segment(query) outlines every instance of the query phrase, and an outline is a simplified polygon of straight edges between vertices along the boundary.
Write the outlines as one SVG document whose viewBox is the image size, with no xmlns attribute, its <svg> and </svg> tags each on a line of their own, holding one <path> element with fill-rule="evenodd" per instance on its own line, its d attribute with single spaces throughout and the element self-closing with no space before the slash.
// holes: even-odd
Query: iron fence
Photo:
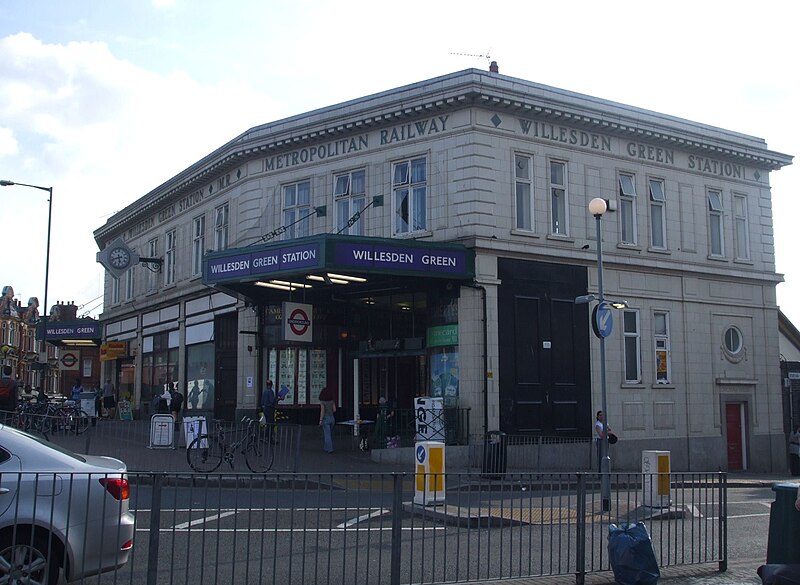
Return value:
<svg viewBox="0 0 800 585">
<path fill-rule="evenodd" d="M 122 567 L 106 566 L 103 575 L 84 576 L 80 582 L 147 585 L 248 584 L 405 584 L 470 583 L 539 576 L 574 575 L 579 585 L 587 574 L 610 570 L 607 552 L 608 524 L 644 521 L 650 533 L 660 567 L 713 562 L 726 569 L 726 474 L 671 474 L 650 482 L 641 474 L 612 474 L 611 510 L 602 510 L 598 474 L 505 474 L 491 481 L 478 474 L 446 474 L 444 501 L 415 503 L 415 475 L 410 473 L 374 474 L 190 474 L 130 472 L 128 476 L 130 491 L 125 504 L 133 515 L 133 548 L 125 552 Z M 14 515 L 23 508 L 8 504 L 2 516 L 0 556 L 6 554 L 13 529 L 47 552 L 63 550 L 61 535 L 47 535 L 42 526 L 34 539 Z M 54 478 L 59 477 L 86 515 L 96 494 L 82 491 L 75 475 L 47 473 L 31 484 L 45 496 L 52 496 Z M 118 528 L 106 524 L 96 528 L 117 546 L 126 540 L 123 521 Z M 56 553 L 56 566 L 94 566 L 95 558 L 82 563 Z M 3 489 L 31 475 L 4 473 L 0 477 Z M 49 515 L 55 498 L 38 499 Z M 95 536 L 80 536 L 86 542 Z"/>
</svg>

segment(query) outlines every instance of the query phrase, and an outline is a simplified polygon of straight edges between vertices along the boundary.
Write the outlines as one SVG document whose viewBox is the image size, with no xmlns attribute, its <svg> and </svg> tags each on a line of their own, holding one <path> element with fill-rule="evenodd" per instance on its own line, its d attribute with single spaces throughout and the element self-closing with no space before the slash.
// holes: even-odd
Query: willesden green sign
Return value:
<svg viewBox="0 0 800 585">
<path fill-rule="evenodd" d="M 431 327 L 427 329 L 427 347 L 434 347 L 458 345 L 458 325 L 455 324 L 441 326 Z"/>
</svg>

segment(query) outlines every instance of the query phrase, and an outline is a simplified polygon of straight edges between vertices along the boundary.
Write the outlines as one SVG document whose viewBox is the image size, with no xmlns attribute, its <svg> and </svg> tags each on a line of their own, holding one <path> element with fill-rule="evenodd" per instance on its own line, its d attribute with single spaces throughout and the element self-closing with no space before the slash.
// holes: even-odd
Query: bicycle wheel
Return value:
<svg viewBox="0 0 800 585">
<path fill-rule="evenodd" d="M 201 473 L 207 473 L 212 472 L 220 466 L 224 456 L 224 449 L 218 437 L 203 434 L 198 436 L 192 441 L 187 449 L 187 461 L 192 469 Z"/>
<path fill-rule="evenodd" d="M 73 413 L 73 418 L 72 425 L 73 429 L 76 434 L 81 434 L 87 430 L 89 426 L 90 422 L 90 418 L 89 414 L 85 411 L 80 409 L 76 409 Z"/>
<path fill-rule="evenodd" d="M 245 451 L 245 458 L 247 467 L 254 473 L 266 473 L 271 469 L 274 459 L 275 445 L 268 440 L 268 433 L 266 428 L 258 427 L 253 431 L 248 446 Z"/>
</svg>

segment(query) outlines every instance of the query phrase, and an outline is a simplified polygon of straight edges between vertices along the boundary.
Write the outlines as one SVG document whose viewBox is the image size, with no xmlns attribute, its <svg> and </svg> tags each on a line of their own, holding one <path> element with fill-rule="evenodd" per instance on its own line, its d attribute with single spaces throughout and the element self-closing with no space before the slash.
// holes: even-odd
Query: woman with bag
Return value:
<svg viewBox="0 0 800 585">
<path fill-rule="evenodd" d="M 602 472 L 602 443 L 606 436 L 606 431 L 608 434 L 608 441 L 609 445 L 617 443 L 617 438 L 610 426 L 606 426 L 603 411 L 601 410 L 596 412 L 596 420 L 594 426 L 594 430 L 597 449 L 598 471 Z"/>
<path fill-rule="evenodd" d="M 332 434 L 333 428 L 335 424 L 335 419 L 336 405 L 334 401 L 332 392 L 326 387 L 321 390 L 319 397 L 320 405 L 320 413 L 319 424 L 322 428 L 323 432 L 323 448 L 326 453 L 333 453 Z"/>
</svg>

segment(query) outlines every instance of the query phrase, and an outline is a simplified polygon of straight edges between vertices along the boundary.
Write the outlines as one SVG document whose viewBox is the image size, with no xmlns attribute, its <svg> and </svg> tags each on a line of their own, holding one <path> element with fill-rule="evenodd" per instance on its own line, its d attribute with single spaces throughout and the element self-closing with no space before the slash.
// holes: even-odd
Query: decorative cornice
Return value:
<svg viewBox="0 0 800 585">
<path fill-rule="evenodd" d="M 106 224 L 93 232 L 99 245 L 127 225 L 136 223 L 141 217 L 176 196 L 187 194 L 242 163 L 289 149 L 433 114 L 476 106 L 513 112 L 526 117 L 557 121 L 562 124 L 708 154 L 771 170 L 790 164 L 793 157 L 768 150 L 763 140 L 583 95 L 473 69 L 448 75 L 251 128 L 111 217 Z"/>
</svg>

